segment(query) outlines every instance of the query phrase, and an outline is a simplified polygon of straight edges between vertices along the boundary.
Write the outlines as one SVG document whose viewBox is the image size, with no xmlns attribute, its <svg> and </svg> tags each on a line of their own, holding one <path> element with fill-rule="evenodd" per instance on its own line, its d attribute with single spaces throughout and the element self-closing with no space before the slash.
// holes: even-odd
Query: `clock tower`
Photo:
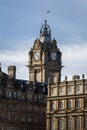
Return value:
<svg viewBox="0 0 87 130">
<path fill-rule="evenodd" d="M 57 44 L 56 40 L 51 38 L 51 30 L 48 24 L 47 23 L 46 19 L 45 22 L 42 26 L 40 30 L 40 34 L 39 38 L 35 39 L 33 47 L 29 52 L 29 65 L 28 63 L 29 71 L 29 80 L 35 82 L 46 82 L 47 84 L 49 77 L 52 84 L 55 80 L 56 77 L 59 83 L 61 80 L 61 70 L 62 66 L 61 61 L 61 53 L 58 47 L 57 48 Z"/>
</svg>

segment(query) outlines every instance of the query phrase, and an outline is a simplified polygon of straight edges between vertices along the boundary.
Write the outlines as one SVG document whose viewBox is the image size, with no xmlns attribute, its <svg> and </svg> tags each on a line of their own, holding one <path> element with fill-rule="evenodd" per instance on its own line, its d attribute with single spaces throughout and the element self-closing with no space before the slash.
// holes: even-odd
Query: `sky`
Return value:
<svg viewBox="0 0 87 130">
<path fill-rule="evenodd" d="M 1 63 L 2 69 L 5 73 L 9 73 L 7 71 L 8 66 L 13 65 L 17 66 L 17 78 L 22 79 L 29 79 L 29 71 L 26 65 L 28 65 L 28 53 L 31 48 L 33 45 L 35 39 L 40 36 L 40 29 L 43 24 L 45 19 L 47 20 L 47 24 L 50 26 L 51 30 L 52 38 L 56 38 L 57 44 L 60 49 L 62 53 L 62 65 L 64 66 L 62 69 L 62 81 L 66 75 L 70 81 L 71 80 L 73 75 L 80 75 L 85 74 L 85 78 L 87 78 L 87 0 L 35 0 L 0 0 L 0 61 Z M 47 13 L 48 9 L 51 12 Z"/>
</svg>

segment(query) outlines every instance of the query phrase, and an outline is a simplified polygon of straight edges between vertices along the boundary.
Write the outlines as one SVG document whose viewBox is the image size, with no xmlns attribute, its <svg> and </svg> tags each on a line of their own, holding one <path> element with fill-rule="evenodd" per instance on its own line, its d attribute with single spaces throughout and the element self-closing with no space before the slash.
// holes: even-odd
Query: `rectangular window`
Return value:
<svg viewBox="0 0 87 130">
<path fill-rule="evenodd" d="M 59 119 L 59 130 L 65 129 L 64 128 L 64 119 Z"/>
<path fill-rule="evenodd" d="M 21 117 L 21 121 L 25 121 L 25 114 L 22 114 Z"/>
<path fill-rule="evenodd" d="M 11 120 L 11 112 L 8 112 L 8 120 Z"/>
<path fill-rule="evenodd" d="M 85 117 L 85 128 L 87 128 L 87 117 Z"/>
<path fill-rule="evenodd" d="M 23 104 L 22 106 L 22 110 L 25 111 L 26 111 L 26 104 Z"/>
<path fill-rule="evenodd" d="M 31 122 L 31 115 L 28 115 L 28 122 Z"/>
<path fill-rule="evenodd" d="M 55 90 L 54 88 L 51 88 L 51 94 L 54 94 Z"/>
<path fill-rule="evenodd" d="M 73 92 L 72 91 L 72 86 L 68 86 L 67 93 Z"/>
<path fill-rule="evenodd" d="M 85 85 L 85 91 L 87 91 L 87 85 Z"/>
<path fill-rule="evenodd" d="M 79 118 L 77 119 L 76 120 L 76 128 L 81 128 L 81 123 Z"/>
<path fill-rule="evenodd" d="M 7 98 L 11 98 L 11 91 L 6 91 L 6 96 Z"/>
<path fill-rule="evenodd" d="M 85 97 L 84 100 L 84 107 L 87 107 L 87 97 Z"/>
<path fill-rule="evenodd" d="M 77 85 L 76 88 L 76 93 L 80 92 L 80 85 Z"/>
<path fill-rule="evenodd" d="M 17 92 L 15 90 L 13 93 L 13 98 L 17 98 Z"/>
<path fill-rule="evenodd" d="M 72 124 L 72 122 L 69 118 L 67 121 L 67 129 L 70 130 L 71 130 Z"/>
<path fill-rule="evenodd" d="M 4 130 L 4 127 L 2 126 L 0 126 L 0 130 Z"/>
<path fill-rule="evenodd" d="M 30 104 L 28 107 L 28 112 L 31 112 L 32 110 L 32 106 Z"/>
<path fill-rule="evenodd" d="M 72 101 L 70 100 L 68 100 L 67 104 L 67 108 L 70 109 L 71 109 L 73 105 L 72 106 Z"/>
<path fill-rule="evenodd" d="M 0 96 L 2 96 L 2 89 L 0 89 Z"/>
<path fill-rule="evenodd" d="M 64 102 L 61 100 L 59 100 L 58 107 L 59 105 L 59 109 L 63 109 L 64 107 Z"/>
<path fill-rule="evenodd" d="M 80 105 L 80 100 L 78 98 L 76 101 L 76 107 L 79 108 L 80 108 L 81 104 Z"/>
<path fill-rule="evenodd" d="M 55 130 L 55 124 L 54 123 L 56 122 L 52 121 L 51 122 L 51 130 Z"/>
<path fill-rule="evenodd" d="M 51 101 L 50 108 L 51 106 L 51 110 L 55 110 L 55 105 L 53 101 Z"/>
<path fill-rule="evenodd" d="M 59 93 L 62 93 L 63 92 L 63 88 L 61 86 L 59 89 Z"/>
</svg>

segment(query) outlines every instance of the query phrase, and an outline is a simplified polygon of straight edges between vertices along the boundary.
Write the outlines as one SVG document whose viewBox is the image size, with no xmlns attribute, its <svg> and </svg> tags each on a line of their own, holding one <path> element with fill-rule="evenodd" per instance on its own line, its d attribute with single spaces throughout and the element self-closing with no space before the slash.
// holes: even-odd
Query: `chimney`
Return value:
<svg viewBox="0 0 87 130">
<path fill-rule="evenodd" d="M 8 76 L 14 78 L 16 78 L 16 66 L 9 66 L 8 69 Z"/>
</svg>

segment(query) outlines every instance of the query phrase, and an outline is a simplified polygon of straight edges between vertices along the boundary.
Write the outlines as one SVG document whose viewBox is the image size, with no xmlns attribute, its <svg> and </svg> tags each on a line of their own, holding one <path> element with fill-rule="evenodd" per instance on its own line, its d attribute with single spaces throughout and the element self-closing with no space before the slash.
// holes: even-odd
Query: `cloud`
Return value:
<svg viewBox="0 0 87 130">
<path fill-rule="evenodd" d="M 11 51 L 1 52 L 0 55 L 0 60 L 2 64 L 2 69 L 6 74 L 7 72 L 7 70 L 8 66 L 13 65 L 15 65 L 17 68 L 17 78 L 26 79 L 28 79 L 28 70 L 26 66 L 28 63 L 28 52 L 23 50 L 14 50 L 16 51 Z"/>
<path fill-rule="evenodd" d="M 77 40 L 75 39 L 76 40 L 72 39 L 74 40 L 71 39 L 71 44 L 63 44 L 59 47 L 62 53 L 62 65 L 66 66 L 64 68 L 63 66 L 62 73 L 62 78 L 63 80 L 66 75 L 68 76 L 68 79 L 71 79 L 72 76 L 76 74 L 79 75 L 85 74 L 85 75 L 87 74 L 86 70 L 87 70 L 87 42 L 83 41 L 79 39 L 77 43 Z M 10 50 L 6 51 L 5 50 L 0 52 L 0 60 L 2 64 L 2 70 L 7 73 L 7 69 L 9 67 L 7 66 L 14 65 L 17 67 L 17 78 L 25 79 L 29 79 L 29 71 L 27 67 L 26 66 L 28 63 L 28 53 L 32 45 L 30 44 L 28 49 L 27 47 L 27 49 L 22 46 L 20 50 L 20 46 L 14 50 Z"/>
<path fill-rule="evenodd" d="M 84 43 L 84 42 L 80 44 L 70 44 L 61 46 L 62 54 L 62 62 L 65 67 L 64 66 L 62 73 L 63 71 L 62 76 L 63 79 L 66 74 L 69 78 L 70 80 L 72 76 L 76 74 L 76 75 L 80 75 L 85 74 L 85 75 L 87 74 L 86 69 L 87 71 L 87 57 L 86 59 L 87 55 L 87 43 Z"/>
</svg>

